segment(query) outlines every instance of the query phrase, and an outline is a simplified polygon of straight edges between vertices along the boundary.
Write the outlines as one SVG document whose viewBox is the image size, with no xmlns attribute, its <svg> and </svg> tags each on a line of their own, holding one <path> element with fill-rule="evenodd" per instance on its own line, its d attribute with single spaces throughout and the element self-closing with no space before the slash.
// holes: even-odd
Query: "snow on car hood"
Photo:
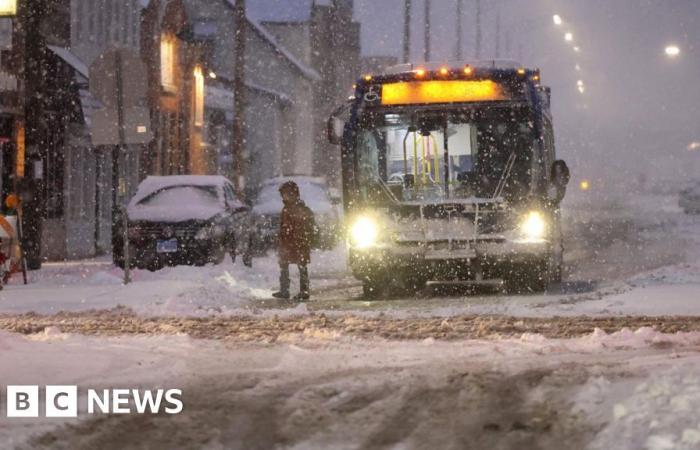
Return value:
<svg viewBox="0 0 700 450">
<path fill-rule="evenodd" d="M 135 221 L 181 222 L 189 220 L 208 220 L 224 211 L 224 208 L 206 207 L 201 206 L 191 207 L 181 207 L 177 208 L 162 206 L 136 206 L 127 208 L 127 213 L 130 220 Z"/>
<path fill-rule="evenodd" d="M 167 180 L 146 180 L 139 188 L 137 193 L 127 207 L 127 215 L 131 221 L 141 221 L 179 222 L 189 220 L 207 220 L 225 211 L 221 185 L 211 184 L 211 180 L 202 180 L 183 177 L 188 179 L 177 180 L 178 176 Z"/>
</svg>

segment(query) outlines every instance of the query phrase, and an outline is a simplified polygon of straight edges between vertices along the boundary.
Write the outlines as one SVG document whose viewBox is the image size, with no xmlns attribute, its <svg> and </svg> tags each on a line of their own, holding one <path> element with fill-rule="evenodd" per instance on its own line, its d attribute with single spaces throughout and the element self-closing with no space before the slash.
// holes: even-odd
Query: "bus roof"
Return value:
<svg viewBox="0 0 700 450">
<path fill-rule="evenodd" d="M 456 61 L 438 62 L 416 63 L 405 63 L 392 66 L 385 69 L 383 74 L 395 74 L 407 72 L 412 72 L 421 69 L 429 71 L 437 71 L 444 67 L 454 70 L 460 70 L 468 66 L 477 69 L 510 69 L 515 70 L 524 66 L 513 60 L 495 60 L 472 60 Z"/>
<path fill-rule="evenodd" d="M 361 96 L 370 106 L 401 106 L 435 104 L 476 103 L 503 101 L 521 101 L 527 98 L 528 85 L 538 91 L 547 90 L 540 82 L 540 69 L 528 69 L 520 66 L 514 61 L 490 61 L 440 63 L 435 62 L 416 64 L 405 64 L 396 66 L 382 74 L 375 75 L 367 74 L 360 79 L 356 86 L 356 97 Z"/>
</svg>

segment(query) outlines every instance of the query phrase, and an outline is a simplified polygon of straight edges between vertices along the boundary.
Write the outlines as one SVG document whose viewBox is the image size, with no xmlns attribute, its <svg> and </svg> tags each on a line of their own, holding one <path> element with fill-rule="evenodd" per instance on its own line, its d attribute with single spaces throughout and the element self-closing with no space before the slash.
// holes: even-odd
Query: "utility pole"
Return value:
<svg viewBox="0 0 700 450">
<path fill-rule="evenodd" d="M 403 49 L 403 62 L 408 64 L 410 57 L 410 50 L 411 28 L 411 0 L 404 0 L 404 26 Z"/>
<path fill-rule="evenodd" d="M 430 61 L 430 55 L 431 57 L 430 48 L 430 31 L 431 25 L 430 20 L 431 4 L 431 0 L 424 0 L 425 9 L 424 14 L 424 61 L 426 62 Z"/>
<path fill-rule="evenodd" d="M 45 211 L 44 190 L 44 165 L 46 150 L 46 130 L 44 124 L 45 99 L 43 75 L 46 69 L 46 49 L 45 40 L 41 33 L 43 20 L 47 13 L 47 2 L 43 0 L 25 0 L 20 3 L 20 23 L 22 40 L 24 113 L 26 154 L 24 178 L 18 181 L 18 190 L 22 199 L 22 224 L 24 239 L 22 246 L 26 256 L 27 265 L 30 270 L 37 270 L 41 268 L 42 224 Z"/>
<path fill-rule="evenodd" d="M 463 58 L 463 51 L 462 49 L 463 45 L 462 41 L 463 37 L 462 23 L 463 7 L 463 0 L 457 0 L 456 23 L 456 32 L 457 36 L 455 52 L 455 60 L 460 62 Z"/>
<path fill-rule="evenodd" d="M 234 13 L 235 15 L 235 25 L 234 23 L 235 35 L 234 78 L 233 82 L 234 96 L 234 110 L 232 150 L 234 165 L 234 184 L 239 195 L 243 197 L 245 186 L 245 163 L 244 159 L 245 151 L 245 124 L 246 102 L 245 74 L 246 38 L 247 21 L 246 16 L 246 0 L 236 0 Z"/>
<path fill-rule="evenodd" d="M 479 60 L 481 57 L 482 35 L 482 17 L 481 0 L 476 0 L 476 40 L 475 57 Z"/>
<path fill-rule="evenodd" d="M 501 47 L 501 15 L 500 0 L 496 5 L 497 10 L 496 13 L 496 32 L 495 55 L 496 59 L 500 59 Z"/>
</svg>

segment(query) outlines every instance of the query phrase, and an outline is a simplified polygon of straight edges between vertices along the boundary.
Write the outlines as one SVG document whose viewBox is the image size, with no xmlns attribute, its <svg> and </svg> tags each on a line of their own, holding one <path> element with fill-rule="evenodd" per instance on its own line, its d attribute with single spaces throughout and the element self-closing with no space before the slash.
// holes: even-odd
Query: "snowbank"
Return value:
<svg viewBox="0 0 700 450">
<path fill-rule="evenodd" d="M 276 256 L 272 255 L 254 259 L 254 268 L 247 268 L 238 260 L 234 265 L 228 257 L 223 264 L 200 267 L 182 266 L 166 268 L 154 273 L 144 270 L 132 271 L 133 282 L 125 287 L 122 282 L 123 272 L 104 259 L 71 263 L 45 264 L 41 271 L 30 273 L 31 283 L 25 287 L 17 276 L 0 294 L 0 313 L 13 313 L 34 312 L 42 314 L 50 314 L 62 311 L 108 310 L 122 305 L 144 315 L 191 316 L 249 314 L 256 312 L 251 304 L 256 300 L 269 299 L 278 286 L 279 271 Z M 345 273 L 345 256 L 342 248 L 329 252 L 317 251 L 313 254 L 311 270 L 314 287 L 330 283 L 323 278 L 334 279 Z M 291 308 L 290 313 L 306 313 L 306 308 L 302 304 L 300 308 Z M 297 288 L 297 278 L 293 276 L 293 289 Z"/>
</svg>

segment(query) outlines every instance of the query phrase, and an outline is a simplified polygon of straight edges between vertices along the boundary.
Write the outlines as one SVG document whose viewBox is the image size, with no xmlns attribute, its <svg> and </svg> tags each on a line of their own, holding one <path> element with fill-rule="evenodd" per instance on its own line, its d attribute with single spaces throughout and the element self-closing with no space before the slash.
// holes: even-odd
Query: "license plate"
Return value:
<svg viewBox="0 0 700 450">
<path fill-rule="evenodd" d="M 177 239 L 171 239 L 169 240 L 158 240 L 156 249 L 157 253 L 172 253 L 177 252 L 178 248 L 178 243 Z"/>
</svg>

